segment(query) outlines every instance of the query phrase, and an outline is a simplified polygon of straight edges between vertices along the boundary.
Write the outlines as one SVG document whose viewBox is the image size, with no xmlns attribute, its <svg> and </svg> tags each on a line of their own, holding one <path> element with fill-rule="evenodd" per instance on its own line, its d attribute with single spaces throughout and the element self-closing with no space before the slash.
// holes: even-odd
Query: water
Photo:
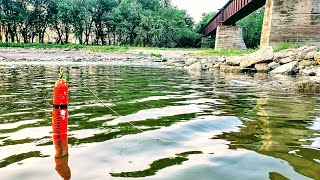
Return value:
<svg viewBox="0 0 320 180">
<path fill-rule="evenodd" d="M 204 179 L 320 179 L 320 96 L 313 94 L 299 94 L 292 92 L 251 86 L 246 83 L 242 85 L 238 81 L 252 81 L 257 78 L 263 81 L 271 80 L 247 75 L 214 75 L 210 73 L 199 75 L 191 75 L 183 71 L 145 67 L 106 66 L 102 65 L 77 67 L 70 65 L 69 143 L 69 166 L 72 179 Z M 61 178 L 55 169 L 54 150 L 51 133 L 52 89 L 59 72 L 59 66 L 22 65 L 20 66 L 0 66 L 0 179 L 57 179 Z M 82 81 L 104 102 L 101 103 L 81 82 Z M 109 106 L 122 116 L 120 118 L 103 104 Z M 60 171 L 69 171 L 65 165 Z M 232 80 L 239 85 L 231 85 Z"/>
</svg>

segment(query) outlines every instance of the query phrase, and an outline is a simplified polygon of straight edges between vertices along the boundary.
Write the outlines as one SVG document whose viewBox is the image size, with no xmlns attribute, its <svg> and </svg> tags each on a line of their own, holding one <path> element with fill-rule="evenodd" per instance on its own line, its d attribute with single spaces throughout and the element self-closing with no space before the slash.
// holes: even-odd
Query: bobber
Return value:
<svg viewBox="0 0 320 180">
<path fill-rule="evenodd" d="M 53 107 L 52 120 L 52 124 L 53 142 L 55 147 L 56 153 L 55 157 L 60 157 L 67 156 L 68 154 L 68 101 L 68 85 L 65 79 L 59 79 L 55 84 L 54 88 Z"/>
</svg>

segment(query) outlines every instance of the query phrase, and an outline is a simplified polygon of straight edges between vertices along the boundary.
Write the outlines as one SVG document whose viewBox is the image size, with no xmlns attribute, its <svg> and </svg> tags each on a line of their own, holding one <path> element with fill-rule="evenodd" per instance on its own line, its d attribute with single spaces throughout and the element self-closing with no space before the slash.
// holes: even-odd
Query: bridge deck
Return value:
<svg viewBox="0 0 320 180">
<path fill-rule="evenodd" d="M 230 0 L 212 19 L 204 28 L 201 33 L 206 36 L 213 34 L 216 30 L 218 26 L 222 24 L 227 25 L 233 25 L 238 21 L 243 18 L 255 11 L 264 6 L 266 2 L 266 0 Z"/>
</svg>

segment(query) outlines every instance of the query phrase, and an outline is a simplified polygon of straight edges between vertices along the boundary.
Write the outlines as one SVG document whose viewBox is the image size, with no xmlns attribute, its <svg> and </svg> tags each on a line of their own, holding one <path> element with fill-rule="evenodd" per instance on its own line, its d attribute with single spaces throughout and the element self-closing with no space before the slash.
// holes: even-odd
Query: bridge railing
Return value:
<svg viewBox="0 0 320 180">
<path fill-rule="evenodd" d="M 214 30 L 215 31 L 218 26 L 224 23 L 242 9 L 247 5 L 253 1 L 260 1 L 258 0 L 230 0 L 212 19 L 208 24 L 202 31 L 201 33 L 206 36 L 207 35 L 211 34 Z"/>
</svg>

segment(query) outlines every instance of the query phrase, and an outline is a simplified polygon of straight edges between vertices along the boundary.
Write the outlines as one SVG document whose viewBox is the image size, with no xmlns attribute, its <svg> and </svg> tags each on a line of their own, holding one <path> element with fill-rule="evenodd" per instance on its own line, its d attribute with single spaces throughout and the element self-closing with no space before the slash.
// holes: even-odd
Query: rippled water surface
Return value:
<svg viewBox="0 0 320 180">
<path fill-rule="evenodd" d="M 70 68 L 69 136 L 69 166 L 72 179 L 197 179 L 320 179 L 320 112 L 319 95 L 297 94 L 292 92 L 272 90 L 265 88 L 228 83 L 238 79 L 251 81 L 258 77 L 230 75 L 215 75 L 210 73 L 199 75 L 191 75 L 183 71 L 142 67 L 84 66 Z M 52 92 L 59 70 L 59 66 L 29 66 L 24 65 L 12 67 L 0 65 L 0 179 L 60 179 L 61 171 L 67 174 L 68 168 L 63 166 L 57 173 L 54 156 L 55 150 L 52 144 L 51 129 Z M 119 117 L 104 105 L 109 106 L 122 116 Z M 101 103 L 92 93 L 96 94 L 102 101 Z M 270 81 L 267 77 L 261 81 Z"/>
</svg>

